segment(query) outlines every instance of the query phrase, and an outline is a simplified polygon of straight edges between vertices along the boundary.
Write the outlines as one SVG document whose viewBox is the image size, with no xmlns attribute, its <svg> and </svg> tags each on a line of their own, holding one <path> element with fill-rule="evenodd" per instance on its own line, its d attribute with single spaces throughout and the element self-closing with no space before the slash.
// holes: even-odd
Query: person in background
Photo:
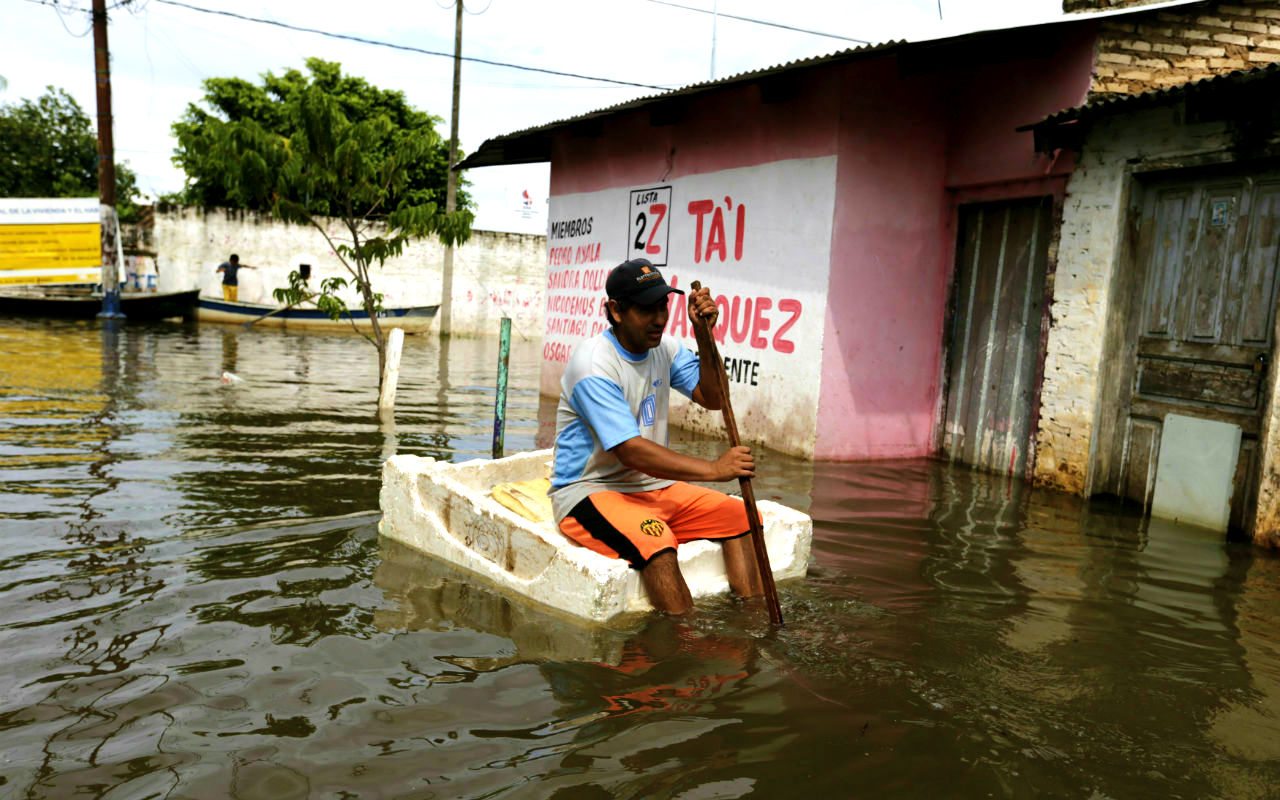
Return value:
<svg viewBox="0 0 1280 800">
<path fill-rule="evenodd" d="M 214 273 L 223 273 L 222 284 L 223 299 L 235 303 L 238 299 L 238 271 L 242 268 L 257 269 L 250 265 L 240 263 L 238 255 L 233 253 L 229 257 L 228 261 L 224 262 L 218 266 Z"/>
</svg>

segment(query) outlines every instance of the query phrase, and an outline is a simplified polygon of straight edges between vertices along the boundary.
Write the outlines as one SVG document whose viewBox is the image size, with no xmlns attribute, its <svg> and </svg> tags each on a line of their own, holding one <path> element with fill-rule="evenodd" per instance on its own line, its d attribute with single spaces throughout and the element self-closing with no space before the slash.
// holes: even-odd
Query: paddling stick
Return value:
<svg viewBox="0 0 1280 800">
<path fill-rule="evenodd" d="M 309 300 L 315 296 L 314 294 L 309 294 L 288 305 L 277 308 L 243 324 L 246 328 L 251 327 L 258 322 L 266 318 L 293 308 L 298 305 Z"/>
<path fill-rule="evenodd" d="M 764 533 L 750 477 L 740 477 L 739 482 L 746 510 L 752 542 L 771 622 L 779 626 L 783 624 L 781 608 L 765 542 Z M 722 402 L 722 412 L 731 448 L 739 446 L 741 442 L 735 416 L 730 401 L 729 384 L 724 362 L 719 353 L 714 336 L 707 321 L 699 315 L 691 315 L 700 348 L 707 347 L 715 363 Z M 693 281 L 690 285 L 694 293 L 701 288 L 700 281 Z"/>
</svg>

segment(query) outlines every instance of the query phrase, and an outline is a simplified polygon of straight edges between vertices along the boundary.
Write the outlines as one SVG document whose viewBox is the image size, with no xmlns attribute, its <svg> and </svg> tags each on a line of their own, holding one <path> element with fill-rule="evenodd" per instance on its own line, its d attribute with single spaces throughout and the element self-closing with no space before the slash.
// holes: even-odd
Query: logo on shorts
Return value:
<svg viewBox="0 0 1280 800">
<path fill-rule="evenodd" d="M 640 531 L 646 535 L 653 537 L 660 537 L 664 535 L 665 531 L 665 526 L 663 522 L 655 519 L 646 519 L 640 525 Z"/>
</svg>

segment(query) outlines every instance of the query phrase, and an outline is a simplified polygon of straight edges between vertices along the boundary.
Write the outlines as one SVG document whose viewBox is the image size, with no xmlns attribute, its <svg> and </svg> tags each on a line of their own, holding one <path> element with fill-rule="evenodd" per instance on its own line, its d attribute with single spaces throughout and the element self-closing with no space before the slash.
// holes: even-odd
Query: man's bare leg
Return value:
<svg viewBox="0 0 1280 800">
<path fill-rule="evenodd" d="M 657 610 L 672 614 L 684 614 L 692 610 L 693 602 L 691 594 L 679 568 L 675 550 L 666 550 L 653 557 L 640 572 L 642 580 L 651 602 Z"/>
<path fill-rule="evenodd" d="M 723 550 L 729 583 L 733 591 L 740 597 L 754 597 L 762 595 L 764 590 L 756 557 L 750 538 L 750 534 L 723 541 Z"/>
</svg>

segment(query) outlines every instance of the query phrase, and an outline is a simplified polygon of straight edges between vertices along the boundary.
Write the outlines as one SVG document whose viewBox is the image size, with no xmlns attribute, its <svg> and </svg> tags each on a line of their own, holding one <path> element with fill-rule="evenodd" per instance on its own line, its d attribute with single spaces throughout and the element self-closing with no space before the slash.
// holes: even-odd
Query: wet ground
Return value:
<svg viewBox="0 0 1280 800">
<path fill-rule="evenodd" d="M 362 339 L 206 326 L 127 326 L 114 335 L 93 324 L 0 319 L 0 797 L 347 798 L 596 798 L 879 797 L 1262 798 L 1280 795 L 1280 561 L 1208 535 L 930 461 L 816 465 L 765 452 L 756 493 L 807 509 L 815 519 L 814 567 L 808 580 L 781 586 L 787 627 L 772 632 L 759 605 L 714 600 L 688 620 L 636 619 L 595 631 L 515 605 L 376 535 L 379 461 L 392 450 L 460 460 L 488 455 L 497 342 L 407 339 L 394 427 L 376 421 L 373 351 Z M 537 343 L 516 338 L 506 441 L 509 452 L 533 448 L 538 435 Z M 716 442 L 686 439 L 680 447 L 712 455 Z M 221 384 L 225 370 L 244 382 Z"/>
</svg>

